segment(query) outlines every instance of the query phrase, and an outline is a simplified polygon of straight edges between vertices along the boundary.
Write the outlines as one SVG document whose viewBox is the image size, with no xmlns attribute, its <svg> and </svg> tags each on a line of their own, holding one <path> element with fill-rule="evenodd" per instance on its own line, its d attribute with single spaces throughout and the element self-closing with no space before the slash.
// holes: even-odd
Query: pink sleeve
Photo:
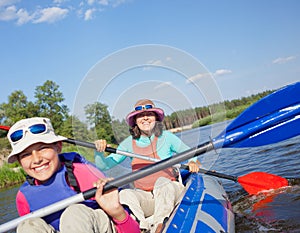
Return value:
<svg viewBox="0 0 300 233">
<path fill-rule="evenodd" d="M 128 211 L 124 211 L 126 212 L 126 217 L 123 221 L 119 221 L 115 219 L 113 219 L 116 228 L 118 233 L 140 233 L 140 230 L 138 222 L 133 219 L 127 212 Z"/>
<path fill-rule="evenodd" d="M 77 179 L 77 180 L 82 191 L 85 191 L 89 189 L 93 188 L 93 182 L 97 181 L 100 177 L 101 178 L 106 176 L 99 170 L 93 166 L 79 163 L 75 163 L 73 164 L 74 168 L 74 174 Z M 113 220 L 116 226 L 118 233 L 140 233 L 139 225 L 134 219 L 130 217 L 128 213 L 126 211 L 126 217 L 123 221 Z"/>
<path fill-rule="evenodd" d="M 24 195 L 19 190 L 16 197 L 16 207 L 18 212 L 20 216 L 26 215 L 26 214 L 30 213 L 30 210 L 29 205 Z"/>
<path fill-rule="evenodd" d="M 92 165 L 88 164 L 77 163 L 73 163 L 73 167 L 74 169 L 73 171 L 76 178 L 80 187 L 81 191 L 85 191 L 89 189 L 93 188 L 93 183 L 97 181 L 100 178 L 106 177 L 105 176 L 102 172 Z"/>
</svg>

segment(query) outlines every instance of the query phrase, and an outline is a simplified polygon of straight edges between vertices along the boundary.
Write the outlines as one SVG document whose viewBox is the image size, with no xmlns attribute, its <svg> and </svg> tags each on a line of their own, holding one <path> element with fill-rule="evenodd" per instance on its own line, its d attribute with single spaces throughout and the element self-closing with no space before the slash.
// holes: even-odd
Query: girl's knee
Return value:
<svg viewBox="0 0 300 233">
<path fill-rule="evenodd" d="M 60 221 L 61 224 L 73 224 L 75 220 L 76 221 L 86 221 L 89 217 L 91 210 L 90 208 L 82 204 L 73 204 L 75 205 L 71 205 L 65 209 L 61 216 Z"/>
<path fill-rule="evenodd" d="M 82 204 L 74 204 L 69 206 L 64 210 L 64 214 L 65 213 L 69 212 L 74 214 L 75 213 L 77 212 L 78 214 L 78 211 L 85 211 L 88 207 Z"/>
<path fill-rule="evenodd" d="M 172 181 L 170 179 L 163 177 L 159 177 L 156 181 L 154 187 L 154 189 L 168 189 L 172 188 L 173 184 L 172 186 Z"/>
<path fill-rule="evenodd" d="M 48 224 L 41 218 L 30 218 L 23 221 L 18 225 L 17 229 L 17 233 L 26 233 L 30 232 L 35 233 L 49 232 L 50 233 L 55 232 L 55 230 L 52 226 Z"/>
<path fill-rule="evenodd" d="M 135 195 L 133 191 L 134 190 L 124 189 L 119 192 L 120 203 L 125 204 L 127 204 L 127 201 L 133 199 L 131 198 L 135 197 Z"/>
</svg>

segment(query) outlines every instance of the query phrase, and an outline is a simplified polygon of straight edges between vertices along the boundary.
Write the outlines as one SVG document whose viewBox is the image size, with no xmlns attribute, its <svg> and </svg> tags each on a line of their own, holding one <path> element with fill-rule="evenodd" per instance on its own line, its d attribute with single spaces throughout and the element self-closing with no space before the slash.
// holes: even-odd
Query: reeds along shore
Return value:
<svg viewBox="0 0 300 233">
<path fill-rule="evenodd" d="M 2 166 L 0 168 L 0 188 L 6 188 L 13 185 L 21 183 L 25 181 L 25 174 L 22 168 L 18 167 L 15 166 L 17 165 L 12 164 L 8 164 L 4 162 Z"/>
</svg>

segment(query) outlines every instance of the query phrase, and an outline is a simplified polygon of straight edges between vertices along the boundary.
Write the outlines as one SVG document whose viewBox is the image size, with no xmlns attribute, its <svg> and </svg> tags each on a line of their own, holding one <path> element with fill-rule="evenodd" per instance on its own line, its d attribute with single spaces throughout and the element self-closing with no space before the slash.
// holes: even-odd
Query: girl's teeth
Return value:
<svg viewBox="0 0 300 233">
<path fill-rule="evenodd" d="M 35 168 L 36 171 L 40 171 L 44 169 L 46 166 L 44 164 L 43 166 Z"/>
</svg>

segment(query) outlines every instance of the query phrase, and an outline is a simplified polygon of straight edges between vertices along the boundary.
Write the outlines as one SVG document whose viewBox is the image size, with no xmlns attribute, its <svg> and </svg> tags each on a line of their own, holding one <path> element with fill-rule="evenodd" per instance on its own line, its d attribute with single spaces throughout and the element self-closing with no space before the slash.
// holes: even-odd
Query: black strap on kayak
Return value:
<svg viewBox="0 0 300 233">
<path fill-rule="evenodd" d="M 79 193 L 81 192 L 76 179 L 73 172 L 73 161 L 67 160 L 65 160 L 64 163 L 67 169 L 67 174 L 68 180 L 70 184 L 78 194 Z"/>
</svg>

